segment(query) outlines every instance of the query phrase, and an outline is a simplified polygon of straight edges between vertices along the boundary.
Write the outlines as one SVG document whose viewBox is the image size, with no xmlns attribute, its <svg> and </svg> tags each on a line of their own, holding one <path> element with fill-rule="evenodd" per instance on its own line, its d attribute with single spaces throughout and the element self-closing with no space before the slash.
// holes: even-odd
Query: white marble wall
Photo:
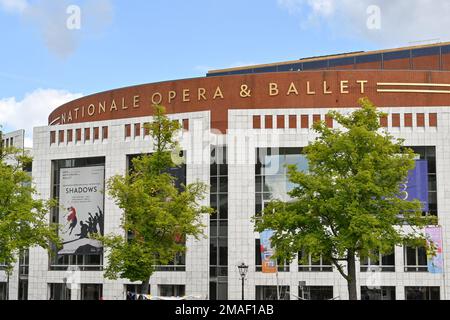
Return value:
<svg viewBox="0 0 450 320">
<path fill-rule="evenodd" d="M 238 262 L 243 261 L 250 266 L 245 286 L 246 297 L 250 299 L 255 297 L 255 286 L 270 285 L 275 286 L 277 282 L 276 275 L 255 272 L 254 241 L 259 235 L 252 232 L 253 227 L 248 218 L 254 215 L 255 198 L 254 161 L 251 165 L 229 164 L 229 294 L 229 299 L 241 299 L 241 283 L 237 268 Z M 289 115 L 309 115 L 309 123 L 312 124 L 312 115 L 321 115 L 322 121 L 328 109 L 279 109 L 275 110 L 263 109 L 261 110 L 229 110 L 230 128 L 228 135 L 228 153 L 234 153 L 237 157 L 237 163 L 245 157 L 248 158 L 255 154 L 255 148 L 279 147 L 303 147 L 316 137 L 313 131 L 299 128 L 299 117 L 297 121 L 298 129 L 289 129 Z M 449 111 L 444 108 L 386 108 L 381 111 L 388 113 L 400 113 L 402 125 L 404 113 L 413 113 L 413 128 L 393 128 L 389 116 L 389 126 L 388 131 L 396 137 L 405 139 L 405 145 L 414 146 L 436 146 L 438 204 L 439 224 L 443 227 L 445 267 L 445 276 L 450 274 L 449 252 L 450 238 L 449 225 L 450 211 L 450 187 L 446 182 L 450 176 L 450 168 L 447 163 L 450 159 L 450 132 Z M 443 275 L 424 272 L 404 272 L 404 262 L 403 247 L 398 247 L 395 252 L 396 272 L 383 272 L 380 276 L 380 286 L 396 286 L 396 299 L 401 300 L 405 299 L 404 286 L 441 286 L 441 299 L 450 299 L 450 289 L 448 280 Z M 306 281 L 307 286 L 334 286 L 334 296 L 343 299 L 348 299 L 347 284 L 337 270 L 333 272 L 298 272 L 297 263 L 295 259 L 290 266 L 290 272 L 279 272 L 278 285 L 289 285 L 291 292 L 298 295 L 298 281 Z M 265 115 L 272 115 L 274 129 L 253 129 L 253 115 L 261 115 L 261 128 L 264 128 Z M 360 287 L 370 283 L 370 273 L 358 273 L 358 292 L 360 296 Z M 438 128 L 429 127 L 428 113 L 438 112 Z M 425 128 L 416 128 L 416 113 L 425 113 Z M 276 115 L 285 115 L 285 128 L 276 129 Z M 243 147 L 242 136 L 247 135 L 247 141 L 251 141 L 251 146 Z M 235 140 L 230 137 L 240 137 Z M 350 112 L 355 109 L 345 110 Z"/>
<path fill-rule="evenodd" d="M 142 123 L 150 121 L 151 117 L 49 127 L 34 128 L 34 148 L 33 177 L 37 188 L 42 198 L 46 199 L 50 198 L 51 176 L 51 160 L 78 158 L 97 157 L 105 157 L 105 179 L 117 174 L 124 174 L 126 170 L 126 156 L 130 154 L 146 153 L 151 152 L 152 148 L 149 137 L 144 137 L 142 127 L 140 136 L 134 137 L 134 123 Z M 186 256 L 186 272 L 155 272 L 150 281 L 152 294 L 158 295 L 158 284 L 174 284 L 186 286 L 186 295 L 203 295 L 205 299 L 209 288 L 208 272 L 209 242 L 207 238 L 198 240 L 188 239 L 188 250 Z M 47 254 L 42 248 L 31 248 L 30 253 L 29 300 L 48 299 L 48 283 L 63 283 L 66 272 L 62 271 L 49 271 Z M 209 156 L 209 149 L 200 147 L 206 145 L 203 140 L 208 139 L 210 117 L 209 112 L 197 112 L 199 113 L 179 114 L 170 117 L 177 120 L 190 119 L 190 132 L 180 134 L 181 146 L 187 153 L 187 158 L 196 157 L 204 158 Z M 122 279 L 115 281 L 104 279 L 102 271 L 83 271 L 80 276 L 81 283 L 98 284 L 103 284 L 103 299 L 124 299 L 124 285 L 131 282 Z M 105 233 L 122 233 L 120 226 L 122 212 L 107 195 L 105 201 Z M 80 142 L 67 142 L 67 138 L 61 143 L 50 144 L 50 131 L 74 129 L 74 136 L 76 128 L 82 128 L 82 138 Z M 187 173 L 187 182 L 201 181 L 209 184 L 209 165 L 203 165 L 200 160 L 199 164 L 188 166 Z M 84 142 L 84 128 L 102 127 L 109 126 L 108 140 L 94 140 L 92 130 L 90 141 Z M 124 124 L 132 124 L 132 137 L 125 137 Z M 77 299 L 80 293 L 72 289 L 72 299 Z M 203 200 L 204 205 L 209 204 L 209 197 Z M 204 224 L 208 226 L 208 217 L 204 217 Z M 194 148 L 188 146 L 193 144 Z"/>
<path fill-rule="evenodd" d="M 242 261 L 250 266 L 245 286 L 246 299 L 255 299 L 255 285 L 277 285 L 276 276 L 255 272 L 255 259 L 254 244 L 259 235 L 254 232 L 251 220 L 255 210 L 255 149 L 269 147 L 303 147 L 316 136 L 313 131 L 306 129 L 252 129 L 253 115 L 274 115 L 273 122 L 276 127 L 276 115 L 285 115 L 285 127 L 288 128 L 288 115 L 310 115 L 310 124 L 313 114 L 326 115 L 327 109 L 265 109 L 261 110 L 229 110 L 229 135 L 218 137 L 210 134 L 210 112 L 204 112 L 172 115 L 174 119 L 190 119 L 190 131 L 181 137 L 182 148 L 188 152 L 187 182 L 201 181 L 209 185 L 209 158 L 211 145 L 222 144 L 226 138 L 229 165 L 228 184 L 228 299 L 241 299 L 241 281 L 237 267 Z M 126 155 L 152 151 L 148 137 L 125 138 L 124 125 L 148 122 L 151 118 L 137 118 L 101 122 L 36 128 L 34 132 L 34 154 L 33 177 L 39 192 L 43 198 L 50 198 L 51 174 L 51 160 L 102 156 L 106 158 L 106 178 L 119 174 L 124 174 L 126 169 Z M 397 137 L 404 138 L 407 146 L 436 146 L 439 223 L 443 226 L 444 240 L 445 274 L 450 274 L 450 216 L 450 187 L 447 182 L 450 178 L 450 121 L 448 108 L 435 107 L 419 108 L 406 108 L 384 109 L 385 112 L 406 113 L 438 113 L 438 128 L 429 128 L 426 115 L 426 128 L 417 128 L 414 115 L 413 128 L 392 128 L 390 123 L 389 131 Z M 159 284 L 186 285 L 186 294 L 207 297 L 209 293 L 209 239 L 188 239 L 188 250 L 186 260 L 186 272 L 156 272 L 151 279 L 151 293 L 157 296 Z M 382 273 L 381 286 L 396 286 L 397 299 L 404 299 L 404 286 L 440 286 L 442 299 L 450 299 L 450 283 L 441 275 L 404 272 L 403 248 L 396 249 L 396 273 Z M 62 283 L 66 272 L 48 271 L 48 254 L 40 248 L 32 248 L 30 254 L 29 299 L 48 299 L 48 283 Z M 279 272 L 279 285 L 289 285 L 292 293 L 298 294 L 298 281 L 306 281 L 307 285 L 323 285 L 334 286 L 334 295 L 344 299 L 348 298 L 346 283 L 337 271 L 320 273 L 298 272 L 297 261 L 293 260 L 289 272 Z M 93 141 L 91 131 L 91 141 L 75 143 L 50 144 L 50 131 L 55 130 L 109 126 L 109 138 L 105 141 Z M 104 299 L 124 299 L 123 287 L 127 280 L 112 281 L 104 279 L 102 272 L 82 272 L 81 281 L 85 283 L 103 283 Z M 122 232 L 120 225 L 121 212 L 110 198 L 105 198 L 105 233 Z M 358 273 L 359 286 L 366 284 L 368 273 Z M 17 296 L 17 287 L 11 286 L 11 297 Z M 204 217 L 204 224 L 209 226 L 209 217 Z M 209 196 L 202 202 L 209 205 Z M 71 298 L 76 299 L 78 295 L 74 291 Z M 265 117 L 261 117 L 263 128 Z"/>
</svg>

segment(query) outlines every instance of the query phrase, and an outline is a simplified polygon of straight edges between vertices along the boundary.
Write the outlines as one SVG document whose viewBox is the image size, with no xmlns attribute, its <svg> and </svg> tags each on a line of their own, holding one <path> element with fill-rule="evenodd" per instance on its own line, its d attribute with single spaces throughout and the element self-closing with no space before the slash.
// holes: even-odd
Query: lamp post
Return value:
<svg viewBox="0 0 450 320">
<path fill-rule="evenodd" d="M 239 274 L 240 274 L 242 282 L 242 300 L 244 300 L 244 283 L 246 275 L 248 271 L 248 265 L 246 265 L 243 261 L 240 266 L 239 264 L 238 266 Z"/>
</svg>

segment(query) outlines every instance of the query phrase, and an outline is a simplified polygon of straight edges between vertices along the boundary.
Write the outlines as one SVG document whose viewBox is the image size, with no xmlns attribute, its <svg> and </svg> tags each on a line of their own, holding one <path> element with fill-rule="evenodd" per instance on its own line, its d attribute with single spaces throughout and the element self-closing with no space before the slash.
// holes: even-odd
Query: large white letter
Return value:
<svg viewBox="0 0 450 320">
<path fill-rule="evenodd" d="M 81 28 L 81 9 L 79 6 L 75 5 L 71 5 L 67 7 L 66 13 L 70 16 L 67 18 L 66 25 L 69 30 L 80 30 Z"/>
<path fill-rule="evenodd" d="M 367 13 L 368 17 L 366 25 L 369 30 L 380 30 L 381 28 L 381 9 L 378 5 L 372 5 L 367 8 Z"/>
</svg>

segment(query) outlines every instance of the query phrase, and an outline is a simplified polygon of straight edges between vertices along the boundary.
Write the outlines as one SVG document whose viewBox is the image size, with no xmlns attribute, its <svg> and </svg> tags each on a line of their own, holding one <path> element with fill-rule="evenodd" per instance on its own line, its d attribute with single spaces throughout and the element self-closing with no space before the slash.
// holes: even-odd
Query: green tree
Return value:
<svg viewBox="0 0 450 320">
<path fill-rule="evenodd" d="M 124 176 L 114 176 L 108 182 L 108 192 L 123 211 L 122 228 L 127 235 L 109 235 L 100 239 L 108 250 L 108 264 L 105 271 L 105 276 L 110 279 L 122 278 L 142 282 L 141 293 L 147 293 L 149 285 L 149 280 L 154 271 L 156 265 L 166 265 L 174 258 L 176 254 L 185 252 L 186 248 L 184 241 L 179 241 L 189 236 L 199 239 L 203 234 L 204 225 L 200 222 L 202 215 L 211 212 L 210 208 L 199 205 L 199 201 L 203 199 L 206 191 L 206 186 L 198 182 L 183 186 L 180 191 L 176 186 L 174 177 L 168 171 L 176 166 L 172 156 L 177 148 L 175 137 L 176 132 L 180 129 L 179 122 L 168 119 L 163 106 L 154 106 L 154 119 L 146 128 L 154 143 L 153 153 L 149 155 L 143 155 L 132 160 L 133 170 Z"/>
<path fill-rule="evenodd" d="M 375 257 L 375 251 L 385 255 L 392 253 L 396 245 L 408 244 L 414 246 L 426 245 L 426 240 L 422 232 L 423 227 L 435 223 L 434 217 L 423 216 L 422 207 L 419 201 L 407 201 L 399 198 L 401 183 L 405 181 L 409 170 L 414 168 L 414 154 L 412 150 L 403 146 L 403 140 L 396 139 L 386 132 L 380 133 L 380 117 L 385 116 L 367 99 L 361 99 L 358 104 L 362 107 L 349 115 L 343 115 L 335 111 L 328 113 L 343 129 L 331 129 L 323 122 L 314 123 L 314 128 L 319 136 L 303 150 L 308 161 L 309 167 L 308 172 L 298 172 L 294 165 L 289 167 L 289 179 L 296 186 L 289 194 L 293 200 L 288 202 L 272 201 L 263 212 L 262 218 L 255 217 L 255 227 L 258 232 L 267 229 L 275 230 L 272 241 L 277 257 L 291 261 L 297 253 L 304 252 L 303 263 L 307 263 L 308 255 L 314 260 L 319 260 L 320 256 L 330 261 L 347 281 L 350 300 L 357 300 L 356 268 L 355 263 L 357 257 Z"/>
<path fill-rule="evenodd" d="M 32 159 L 22 151 L 12 146 L 3 145 L 3 136 L 0 129 L 0 263 L 5 265 L 8 278 L 11 273 L 18 256 L 22 252 L 33 246 L 38 246 L 50 250 L 51 248 L 50 243 L 60 246 L 60 241 L 58 235 L 58 226 L 54 224 L 49 224 L 48 214 L 53 202 L 41 200 L 32 183 L 32 176 L 23 169 L 31 166 Z"/>
</svg>

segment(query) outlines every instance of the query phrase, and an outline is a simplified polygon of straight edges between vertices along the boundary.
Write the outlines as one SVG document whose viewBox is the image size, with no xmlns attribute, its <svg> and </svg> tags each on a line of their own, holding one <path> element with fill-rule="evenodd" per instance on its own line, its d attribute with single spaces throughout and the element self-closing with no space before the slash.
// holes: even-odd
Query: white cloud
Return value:
<svg viewBox="0 0 450 320">
<path fill-rule="evenodd" d="M 14 97 L 0 99 L 0 124 L 2 124 L 4 131 L 7 127 L 10 130 L 26 129 L 26 146 L 31 147 L 31 139 L 34 127 L 47 125 L 49 114 L 57 107 L 65 103 L 78 98 L 82 96 L 82 94 L 72 93 L 62 90 L 48 89 L 38 89 L 30 93 L 26 94 L 22 100 L 18 100 Z"/>
<path fill-rule="evenodd" d="M 303 28 L 320 27 L 325 27 L 332 33 L 341 37 L 354 37 L 385 44 L 395 44 L 404 45 L 412 42 L 439 39 L 443 41 L 450 39 L 450 0 L 361 0 L 357 1 L 351 0 L 277 0 L 280 7 L 284 8 L 301 19 L 301 24 Z M 381 28 L 377 29 L 366 27 L 369 16 L 367 9 L 372 5 L 380 7 Z"/>
<path fill-rule="evenodd" d="M 0 7 L 4 10 L 8 12 L 18 12 L 20 13 L 26 10 L 28 6 L 28 4 L 27 0 L 0 0 Z"/>
<path fill-rule="evenodd" d="M 61 58 L 66 58 L 74 53 L 79 43 L 83 37 L 91 36 L 103 31 L 112 22 L 113 12 L 112 0 L 89 0 L 83 1 L 83 5 L 79 5 L 80 11 L 80 29 L 71 29 L 67 27 L 69 21 L 73 12 L 67 12 L 68 7 L 75 4 L 73 0 L 36 0 L 32 2 L 28 0 L 0 0 L 0 9 L 10 13 L 17 14 L 38 31 L 49 51 Z"/>
</svg>

